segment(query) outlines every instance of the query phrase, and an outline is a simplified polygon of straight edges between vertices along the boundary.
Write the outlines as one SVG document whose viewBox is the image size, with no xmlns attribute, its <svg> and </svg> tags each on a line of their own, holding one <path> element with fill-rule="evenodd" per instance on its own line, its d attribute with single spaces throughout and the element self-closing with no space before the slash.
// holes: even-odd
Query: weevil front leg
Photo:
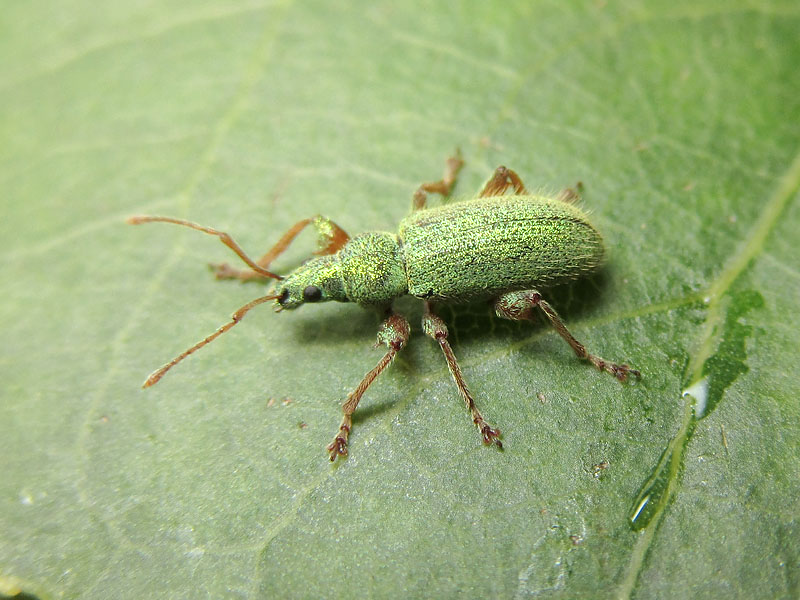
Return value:
<svg viewBox="0 0 800 600">
<path fill-rule="evenodd" d="M 352 416 L 356 409 L 362 396 L 374 381 L 391 363 L 396 355 L 408 341 L 410 333 L 410 326 L 406 318 L 390 311 L 387 317 L 380 326 L 377 338 L 376 347 L 382 344 L 387 346 L 388 350 L 375 367 L 367 373 L 354 391 L 349 394 L 342 407 L 343 417 L 339 430 L 333 441 L 327 448 L 332 462 L 339 456 L 347 455 L 348 436 L 352 428 Z"/>
<path fill-rule="evenodd" d="M 450 372 L 465 403 L 472 416 L 473 421 L 478 428 L 485 444 L 495 444 L 502 449 L 502 443 L 499 438 L 501 434 L 500 430 L 494 428 L 486 422 L 475 405 L 474 399 L 465 382 L 460 368 L 457 362 L 451 347 L 447 339 L 448 331 L 447 327 L 443 320 L 432 312 L 430 303 L 426 301 L 422 324 L 426 334 L 438 342 L 445 356 Z"/>
<path fill-rule="evenodd" d="M 583 344 L 574 338 L 556 312 L 541 296 L 537 290 L 526 290 L 506 293 L 495 301 L 494 306 L 496 313 L 499 317 L 513 320 L 526 320 L 531 318 L 534 308 L 538 307 L 543 311 L 561 337 L 568 343 L 579 358 L 587 360 L 597 368 L 613 375 L 620 381 L 625 381 L 629 375 L 641 378 L 640 372 L 626 364 L 616 364 L 588 352 Z"/>
<path fill-rule="evenodd" d="M 319 255 L 334 254 L 346 244 L 350 236 L 340 227 L 328 218 L 318 215 L 312 218 L 301 220 L 291 227 L 271 249 L 256 261 L 257 265 L 265 269 L 282 253 L 309 223 L 318 231 L 318 247 L 314 254 Z M 226 263 L 210 265 L 217 279 L 238 279 L 245 281 L 264 278 L 261 274 L 251 269 L 237 269 Z"/>
<path fill-rule="evenodd" d="M 415 211 L 425 208 L 427 200 L 427 193 L 437 193 L 444 197 L 449 196 L 455 183 L 458 174 L 464 163 L 458 151 L 455 155 L 447 159 L 445 172 L 441 180 L 434 182 L 427 182 L 420 185 L 413 195 L 412 210 Z"/>
</svg>

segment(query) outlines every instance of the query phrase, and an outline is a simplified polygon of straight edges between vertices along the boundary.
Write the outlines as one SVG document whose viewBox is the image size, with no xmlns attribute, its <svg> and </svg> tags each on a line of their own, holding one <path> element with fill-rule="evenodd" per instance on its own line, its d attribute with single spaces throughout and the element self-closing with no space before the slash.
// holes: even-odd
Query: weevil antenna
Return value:
<svg viewBox="0 0 800 600">
<path fill-rule="evenodd" d="M 208 344 L 221 335 L 230 329 L 239 322 L 249 310 L 258 305 L 278 298 L 278 295 L 268 295 L 256 299 L 244 305 L 234 312 L 231 322 L 227 323 L 219 328 L 213 333 L 188 349 L 152 373 L 147 379 L 142 386 L 144 388 L 150 387 L 155 384 L 174 366 L 191 354 Z"/>
<path fill-rule="evenodd" d="M 187 227 L 212 235 L 216 236 L 227 246 L 232 250 L 252 269 L 256 272 L 264 276 L 279 280 L 284 278 L 273 273 L 256 264 L 227 233 L 186 220 L 169 217 L 155 216 L 134 216 L 127 218 L 126 223 L 134 225 L 151 222 L 162 222 L 175 224 Z"/>
</svg>

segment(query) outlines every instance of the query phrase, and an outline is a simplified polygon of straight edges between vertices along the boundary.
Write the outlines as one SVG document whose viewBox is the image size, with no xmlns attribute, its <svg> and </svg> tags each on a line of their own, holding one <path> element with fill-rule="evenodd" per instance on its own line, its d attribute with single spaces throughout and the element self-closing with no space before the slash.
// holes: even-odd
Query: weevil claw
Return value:
<svg viewBox="0 0 800 600">
<path fill-rule="evenodd" d="M 484 444 L 491 445 L 489 444 L 494 444 L 498 446 L 501 450 L 503 447 L 502 443 L 499 438 L 501 434 L 501 431 L 492 427 L 485 423 L 480 427 L 480 428 Z"/>
<path fill-rule="evenodd" d="M 327 449 L 330 454 L 330 461 L 334 462 L 338 456 L 347 456 L 348 453 L 347 442 L 343 437 L 339 435 L 334 440 L 327 448 Z"/>
</svg>

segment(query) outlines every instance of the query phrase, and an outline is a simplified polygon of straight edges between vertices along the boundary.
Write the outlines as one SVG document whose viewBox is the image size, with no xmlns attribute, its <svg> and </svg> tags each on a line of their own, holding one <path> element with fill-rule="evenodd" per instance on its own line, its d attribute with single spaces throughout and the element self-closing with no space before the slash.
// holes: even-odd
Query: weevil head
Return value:
<svg viewBox="0 0 800 600">
<path fill-rule="evenodd" d="M 294 309 L 305 303 L 330 301 L 354 302 L 364 306 L 390 304 L 393 299 L 407 293 L 407 281 L 400 247 L 394 234 L 379 232 L 369 232 L 354 237 L 336 254 L 317 257 L 306 262 L 277 284 L 276 290 L 278 309 Z"/>
<path fill-rule="evenodd" d="M 332 300 L 341 301 L 348 301 L 342 282 L 339 254 L 314 258 L 301 265 L 278 283 L 276 289 L 278 309 L 295 309 L 305 303 L 318 303 Z"/>
</svg>

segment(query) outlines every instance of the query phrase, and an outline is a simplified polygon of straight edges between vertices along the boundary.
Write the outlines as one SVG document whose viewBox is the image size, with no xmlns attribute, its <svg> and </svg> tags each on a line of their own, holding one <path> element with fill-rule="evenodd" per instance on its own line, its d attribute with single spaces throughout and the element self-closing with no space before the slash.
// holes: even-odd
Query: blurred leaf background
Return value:
<svg viewBox="0 0 800 600">
<path fill-rule="evenodd" d="M 473 597 L 528 598 L 797 597 L 800 591 L 798 352 L 800 129 L 800 9 L 794 1 L 518 2 L 170 2 L 93 3 L 5 2 L 0 20 L 0 237 L 2 244 L 0 319 L 0 595 L 44 598 Z M 146 392 L 138 387 L 149 372 L 223 323 L 234 309 L 264 292 L 258 285 L 214 282 L 204 264 L 232 259 L 226 249 L 210 237 L 162 224 L 132 229 L 123 222 L 131 213 L 169 214 L 228 230 L 254 256 L 264 251 L 294 222 L 319 212 L 351 231 L 392 230 L 409 209 L 411 193 L 421 181 L 436 179 L 456 147 L 467 160 L 455 195 L 472 195 L 499 163 L 515 168 L 531 188 L 553 192 L 580 179 L 586 187 L 583 202 L 608 241 L 609 261 L 602 274 L 551 294 L 575 335 L 606 358 L 629 361 L 644 372 L 641 383 L 626 386 L 583 365 L 545 323 L 516 325 L 493 319 L 487 307 L 443 308 L 462 367 L 486 417 L 503 430 L 505 451 L 482 447 L 435 345 L 421 334 L 419 302 L 398 302 L 416 330 L 408 347 L 366 396 L 357 414 L 349 459 L 331 467 L 324 450 L 340 421 L 340 402 L 380 356 L 371 346 L 379 318 L 352 305 L 325 305 L 277 315 L 264 307 Z M 309 235 L 274 267 L 284 273 L 304 257 L 314 242 Z"/>
</svg>

